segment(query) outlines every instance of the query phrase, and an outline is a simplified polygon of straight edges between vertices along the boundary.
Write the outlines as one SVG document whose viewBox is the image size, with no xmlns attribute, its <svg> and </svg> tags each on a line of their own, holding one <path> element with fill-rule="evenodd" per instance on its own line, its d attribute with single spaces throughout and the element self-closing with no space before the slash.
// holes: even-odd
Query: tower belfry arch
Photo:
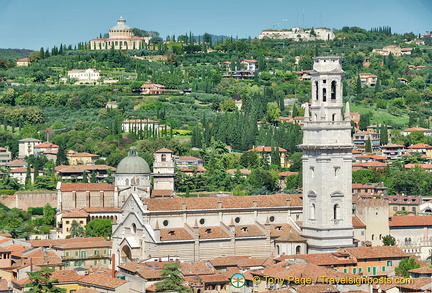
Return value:
<svg viewBox="0 0 432 293">
<path fill-rule="evenodd" d="M 349 107 L 347 103 L 345 115 L 342 114 L 343 106 L 343 72 L 340 57 L 315 57 L 311 74 L 312 94 L 310 110 L 308 104 L 305 110 L 305 115 L 303 143 L 300 147 L 303 152 L 303 218 L 302 236 L 307 238 L 309 253 L 320 253 L 336 251 L 340 247 L 353 247 L 352 208 L 352 155 L 351 128 Z"/>
</svg>

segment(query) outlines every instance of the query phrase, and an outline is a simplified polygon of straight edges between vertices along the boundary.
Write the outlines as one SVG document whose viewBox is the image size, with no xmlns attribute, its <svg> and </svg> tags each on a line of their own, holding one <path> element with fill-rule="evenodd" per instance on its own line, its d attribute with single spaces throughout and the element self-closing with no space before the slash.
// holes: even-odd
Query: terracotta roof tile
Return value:
<svg viewBox="0 0 432 293">
<path fill-rule="evenodd" d="M 398 258 L 407 257 L 411 256 L 407 254 L 400 248 L 395 246 L 380 246 L 368 247 L 362 246 L 364 247 L 360 247 L 348 248 L 342 250 L 342 251 L 347 251 L 358 260 L 365 259 L 390 258 Z"/>
<path fill-rule="evenodd" d="M 248 150 L 248 152 L 255 151 L 260 153 L 261 152 L 270 152 L 272 151 L 272 147 L 268 146 L 269 147 L 265 146 L 260 146 L 256 147 L 252 149 Z M 278 147 L 279 152 L 282 153 L 286 153 L 287 151 L 287 150 L 280 147 Z"/>
<path fill-rule="evenodd" d="M 208 261 L 199 261 L 195 262 L 182 262 L 181 265 L 180 269 L 183 275 L 183 276 L 200 275 L 211 275 L 215 274 L 215 269 L 206 262 Z"/>
<path fill-rule="evenodd" d="M 34 147 L 35 148 L 59 148 L 59 146 L 52 143 L 46 142 L 39 144 Z"/>
<path fill-rule="evenodd" d="M 90 285 L 95 287 L 98 288 L 104 287 L 105 288 L 110 288 L 114 289 L 128 283 L 126 280 L 119 279 L 117 278 L 113 278 L 107 273 L 94 273 L 86 276 L 80 279 L 79 282 L 81 284 Z"/>
<path fill-rule="evenodd" d="M 356 216 L 352 216 L 352 224 L 354 228 L 366 228 L 366 226 L 361 219 Z"/>
<path fill-rule="evenodd" d="M 71 243 L 78 243 L 95 242 L 105 241 L 104 238 L 100 237 L 91 237 L 87 238 L 78 238 L 62 239 L 58 239 L 38 240 L 28 241 L 31 245 L 31 247 L 45 247 L 56 246 Z"/>
<path fill-rule="evenodd" d="M 422 274 L 428 274 L 432 275 L 432 268 L 428 267 L 422 267 L 420 268 L 412 269 L 407 272 L 413 273 Z"/>
<path fill-rule="evenodd" d="M 109 183 L 62 183 L 61 186 L 60 191 L 64 192 L 77 191 L 114 191 L 114 185 Z"/>
<path fill-rule="evenodd" d="M 229 238 L 230 236 L 227 232 L 220 227 L 219 226 L 207 227 L 209 226 L 205 227 L 200 227 L 199 230 L 199 238 L 202 239 L 208 239 L 225 238 Z"/>
<path fill-rule="evenodd" d="M 26 162 L 22 160 L 15 160 L 11 161 L 5 164 L 8 166 L 27 166 L 27 162 Z"/>
<path fill-rule="evenodd" d="M 174 191 L 170 190 L 152 190 L 151 195 L 152 198 L 159 197 L 173 197 L 174 195 Z"/>
<path fill-rule="evenodd" d="M 116 171 L 116 168 L 110 166 L 104 165 L 77 165 L 73 166 L 65 165 L 62 165 L 55 167 L 56 172 L 61 173 L 82 173 L 85 171 L 89 173 L 91 173 L 91 171 L 108 171 L 106 170 Z M 104 184 L 102 183 L 80 183 L 83 184 Z M 72 184 L 80 184 L 78 183 L 69 183 Z M 106 184 L 108 183 L 103 183 Z"/>
<path fill-rule="evenodd" d="M 400 227 L 419 226 L 432 226 L 432 216 L 395 216 L 390 218 L 389 225 L 391 227 Z"/>
<path fill-rule="evenodd" d="M 184 228 L 173 228 L 171 229 L 160 229 L 160 233 L 161 241 L 166 241 L 185 240 L 192 240 L 193 236 Z"/>
<path fill-rule="evenodd" d="M 265 233 L 255 225 L 239 225 L 235 226 L 235 236 L 238 237 L 252 237 L 265 236 Z"/>
<path fill-rule="evenodd" d="M 270 258 L 255 258 L 248 256 L 224 256 L 226 257 L 221 257 L 215 258 L 208 261 L 215 267 L 222 267 L 224 268 L 229 267 L 233 267 L 246 268 L 263 266 L 263 267 L 274 264 L 274 261 Z"/>
<path fill-rule="evenodd" d="M 402 131 L 405 132 L 411 132 L 416 131 L 425 132 L 429 132 L 432 130 L 420 127 L 412 127 L 414 128 L 409 128 Z"/>
<path fill-rule="evenodd" d="M 295 259 L 300 259 L 312 264 L 320 266 L 344 265 L 355 265 L 358 261 L 348 253 L 343 253 L 335 252 L 333 253 L 306 254 L 284 255 L 276 259 L 278 261 L 284 260 L 289 261 Z"/>
<path fill-rule="evenodd" d="M 172 198 L 157 198 L 143 199 L 143 203 L 147 205 L 147 210 L 154 211 L 182 210 L 183 206 L 182 203 L 186 203 L 184 207 L 188 210 L 203 209 L 218 209 L 218 204 L 220 203 L 222 209 L 233 208 L 252 208 L 256 204 L 257 207 L 271 207 L 294 206 L 302 206 L 302 194 L 275 194 L 271 195 L 243 196 L 212 197 L 196 197 L 182 198 L 178 197 Z"/>
<path fill-rule="evenodd" d="M 62 217 L 63 218 L 86 218 L 90 215 L 87 212 L 82 209 L 73 209 L 71 210 L 65 210 L 61 211 Z"/>
</svg>

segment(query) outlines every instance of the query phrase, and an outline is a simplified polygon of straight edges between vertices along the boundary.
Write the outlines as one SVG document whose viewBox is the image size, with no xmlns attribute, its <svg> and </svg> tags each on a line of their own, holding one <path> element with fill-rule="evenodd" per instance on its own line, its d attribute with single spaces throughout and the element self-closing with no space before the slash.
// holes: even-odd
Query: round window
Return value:
<svg viewBox="0 0 432 293">
<path fill-rule="evenodd" d="M 199 222 L 201 225 L 205 224 L 205 219 L 203 218 L 202 217 L 199 221 Z"/>
<path fill-rule="evenodd" d="M 275 217 L 273 216 L 272 215 L 269 219 L 270 222 L 274 222 L 275 221 Z"/>
<path fill-rule="evenodd" d="M 240 223 L 240 217 L 236 217 L 234 221 L 236 222 L 234 223 Z"/>
<path fill-rule="evenodd" d="M 163 222 L 163 226 L 168 226 L 168 220 L 164 220 Z"/>
<path fill-rule="evenodd" d="M 132 233 L 135 234 L 136 234 L 137 228 L 135 223 L 132 223 Z"/>
</svg>

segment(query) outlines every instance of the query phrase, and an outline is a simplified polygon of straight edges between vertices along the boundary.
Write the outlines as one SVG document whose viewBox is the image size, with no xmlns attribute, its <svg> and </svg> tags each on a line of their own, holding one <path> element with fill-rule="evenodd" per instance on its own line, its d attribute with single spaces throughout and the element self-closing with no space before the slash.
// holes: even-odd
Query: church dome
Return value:
<svg viewBox="0 0 432 293">
<path fill-rule="evenodd" d="M 132 29 L 127 25 L 126 24 L 126 20 L 121 16 L 119 20 L 118 20 L 116 25 L 113 27 L 111 28 L 114 29 Z"/>
<path fill-rule="evenodd" d="M 121 160 L 117 167 L 116 175 L 117 174 L 147 174 L 151 173 L 150 170 L 148 163 L 142 158 L 138 156 L 137 151 L 135 147 L 131 147 L 130 149 L 127 157 Z"/>
</svg>

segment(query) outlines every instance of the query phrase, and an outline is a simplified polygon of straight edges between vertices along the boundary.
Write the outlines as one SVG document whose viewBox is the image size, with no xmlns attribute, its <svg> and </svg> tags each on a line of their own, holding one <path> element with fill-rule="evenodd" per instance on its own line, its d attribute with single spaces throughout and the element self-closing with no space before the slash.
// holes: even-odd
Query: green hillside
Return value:
<svg viewBox="0 0 432 293">
<path fill-rule="evenodd" d="M 9 59 L 19 59 L 27 57 L 33 52 L 32 50 L 24 49 L 0 49 L 0 59 L 8 60 Z"/>
</svg>

